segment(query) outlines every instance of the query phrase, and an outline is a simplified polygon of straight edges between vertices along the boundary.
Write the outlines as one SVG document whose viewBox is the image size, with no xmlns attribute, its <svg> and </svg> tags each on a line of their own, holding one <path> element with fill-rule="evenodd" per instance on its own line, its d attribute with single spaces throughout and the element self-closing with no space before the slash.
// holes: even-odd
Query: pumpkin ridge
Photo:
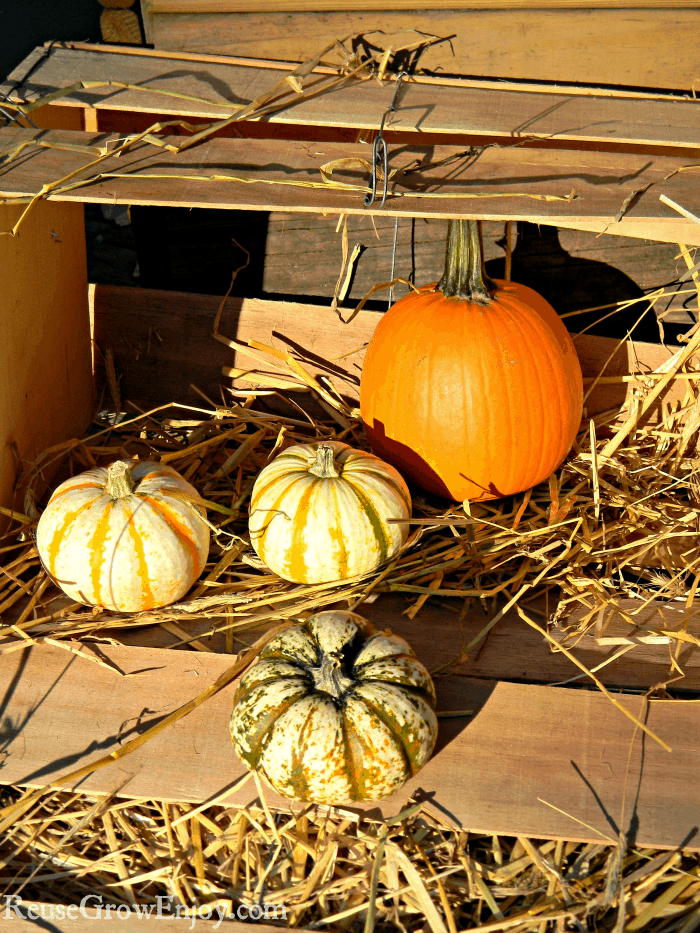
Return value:
<svg viewBox="0 0 700 933">
<path fill-rule="evenodd" d="M 177 518 L 166 504 L 158 501 L 151 495 L 145 495 L 142 500 L 147 502 L 152 508 L 166 523 L 171 530 L 174 531 L 179 540 L 184 543 L 190 557 L 195 581 L 199 577 L 201 570 L 199 553 L 196 544 L 188 534 L 189 529 Z"/>
<path fill-rule="evenodd" d="M 68 486 L 62 489 L 57 489 L 52 495 L 49 501 L 49 504 L 54 502 L 59 498 L 67 494 L 80 489 L 93 488 L 104 490 L 104 486 L 98 483 L 84 483 Z"/>
<path fill-rule="evenodd" d="M 111 515 L 114 505 L 113 499 L 106 504 L 104 511 L 97 524 L 90 542 L 90 560 L 91 578 L 95 603 L 101 605 L 102 586 L 101 573 Z M 111 578 L 112 567 L 114 560 L 114 552 L 113 550 L 109 568 L 109 577 Z"/>
<path fill-rule="evenodd" d="M 434 712 L 435 707 L 432 696 L 430 693 L 418 686 L 397 681 L 386 680 L 378 678 L 369 678 L 365 679 L 360 677 L 362 685 L 372 686 L 372 685 L 393 687 L 410 694 L 418 697 L 428 704 Z M 392 656 L 391 658 L 392 662 L 397 656 Z"/>
<path fill-rule="evenodd" d="M 267 746 L 271 740 L 275 727 L 281 718 L 292 709 L 295 704 L 307 698 L 309 694 L 305 693 L 300 695 L 293 695 L 287 698 L 275 711 L 275 719 L 257 736 L 258 740 L 256 744 L 248 737 L 251 744 L 251 751 L 245 755 L 244 760 L 250 765 L 251 769 L 256 770 L 260 767 L 260 760 Z"/>
<path fill-rule="evenodd" d="M 390 543 L 380 516 L 368 496 L 350 480 L 346 480 L 346 484 L 355 494 L 361 506 L 362 510 L 374 532 L 379 547 L 380 555 L 379 565 L 383 564 L 387 558 Z"/>
<path fill-rule="evenodd" d="M 245 689 L 239 693 L 237 691 L 234 699 L 235 705 L 243 701 L 256 689 L 261 686 L 276 682 L 282 679 L 280 675 L 271 673 L 269 677 L 256 681 L 249 689 Z M 296 662 L 290 661 L 286 658 L 279 658 L 279 660 L 284 660 L 298 668 L 299 673 L 294 675 L 283 675 L 284 678 L 289 677 L 297 677 L 311 683 L 307 671 Z"/>
<path fill-rule="evenodd" d="M 252 512 L 256 503 L 261 497 L 266 495 L 269 491 L 278 482 L 286 480 L 289 474 L 289 467 L 283 471 L 281 470 L 275 475 L 265 484 L 256 489 L 254 495 L 251 499 L 250 507 Z M 300 467 L 299 472 L 299 479 L 307 474 L 306 469 Z"/>
<path fill-rule="evenodd" d="M 406 747 L 402 737 L 396 732 L 395 728 L 384 714 L 371 702 L 365 696 L 361 695 L 353 697 L 357 702 L 363 704 L 368 710 L 373 715 L 386 727 L 395 746 L 400 752 L 409 775 L 415 774 L 419 770 L 415 768 Z"/>
<path fill-rule="evenodd" d="M 127 525 L 136 556 L 138 569 L 137 573 L 142 585 L 143 597 L 143 604 L 142 608 L 146 610 L 154 608 L 155 602 L 151 587 L 146 558 L 144 544 L 135 526 L 134 520 L 135 510 L 131 509 L 127 506 L 125 510 L 127 518 Z"/>
<path fill-rule="evenodd" d="M 552 406 L 556 405 L 558 413 L 557 420 L 559 424 L 564 424 L 564 419 L 562 409 L 560 388 L 552 363 L 550 354 L 547 354 L 545 362 L 549 369 L 548 374 L 548 384 L 555 386 L 554 392 L 548 393 L 547 397 L 546 404 Z M 551 473 L 552 469 L 556 469 L 547 462 L 551 461 L 552 440 L 550 436 L 548 445 L 541 444 L 541 455 L 539 465 L 539 471 L 544 473 L 544 468 L 547 467 L 547 472 Z M 559 451 L 561 444 L 561 440 L 558 440 L 556 446 L 557 462 L 560 458 Z M 543 416 L 546 415 L 544 401 L 544 392 L 541 390 L 540 397 L 543 403 Z M 548 422 L 547 427 L 547 435 L 551 435 L 551 428 Z M 547 417 L 547 422 L 551 421 L 550 417 Z M 547 323 L 542 320 L 542 324 Z"/>
<path fill-rule="evenodd" d="M 382 656 L 378 658 L 373 658 L 369 660 L 353 666 L 353 673 L 355 673 L 359 679 L 361 679 L 363 669 L 370 665 L 375 663 L 380 660 L 392 659 L 398 659 L 407 658 L 413 660 L 418 660 L 415 654 L 402 653 L 400 654 L 394 654 Z"/>
<path fill-rule="evenodd" d="M 356 758 L 348 732 L 348 725 L 346 719 L 346 714 L 345 703 L 340 710 L 340 721 L 341 725 L 343 746 L 345 751 L 345 759 L 347 764 L 346 775 L 350 788 L 351 794 L 350 799 L 355 800 L 362 799 L 360 793 L 357 778 L 360 763 L 356 762 Z"/>
<path fill-rule="evenodd" d="M 47 562 L 52 576 L 56 577 L 55 565 L 60 547 L 69 529 L 80 516 L 85 511 L 93 505 L 99 497 L 83 504 L 71 513 L 66 516 L 61 526 L 55 530 L 50 543 L 47 547 Z"/>
<path fill-rule="evenodd" d="M 261 558 L 265 560 L 264 553 L 260 552 L 264 550 L 264 544 L 265 536 L 275 515 L 283 513 L 288 519 L 289 517 L 281 507 L 284 500 L 294 489 L 299 481 L 303 480 L 307 481 L 307 472 L 301 473 L 292 482 L 284 486 L 281 492 L 273 502 L 271 506 L 260 510 L 269 513 L 273 513 L 271 517 L 263 527 L 255 531 L 251 531 L 251 541 L 253 541 L 252 534 L 256 536 L 253 546 Z M 249 511 L 249 523 L 255 512 L 258 511 L 258 503 L 261 497 L 261 493 L 257 493 L 251 500 Z M 285 478 L 283 474 L 278 476 L 276 481 L 280 480 L 284 482 Z"/>
<path fill-rule="evenodd" d="M 516 315 L 507 302 L 501 301 L 499 305 L 501 316 L 499 323 L 503 326 L 502 322 L 505 317 L 509 329 L 515 333 L 515 342 L 518 346 L 518 352 L 527 354 L 527 369 L 534 369 L 535 365 L 527 337 L 524 332 L 522 315 Z M 502 401 L 507 405 L 508 434 L 513 437 L 518 436 L 517 416 L 513 397 L 509 391 L 501 394 Z M 501 477 L 500 482 L 503 490 L 509 491 L 513 482 L 513 477 L 517 458 L 511 454 L 505 466 L 505 470 Z M 499 343 L 501 354 L 501 368 L 505 372 L 510 364 L 504 347 Z M 533 432 L 534 428 L 533 419 L 529 419 L 529 435 L 527 439 L 528 450 L 532 450 L 534 446 Z M 518 393 L 517 406 L 526 404 L 529 410 L 531 406 L 531 399 L 529 395 L 523 396 Z M 490 332 L 491 344 L 495 343 L 495 332 L 492 320 L 490 322 Z M 527 387 L 522 387 L 522 374 L 519 374 L 518 382 L 520 390 L 527 394 Z M 540 462 L 543 455 L 543 444 L 539 444 L 539 450 Z M 495 456 L 493 450 L 490 454 L 491 463 L 495 462 Z M 505 421 L 507 416 L 504 412 L 500 413 Z"/>
<path fill-rule="evenodd" d="M 342 531 L 342 520 L 339 501 L 335 483 L 331 483 L 329 488 L 334 505 L 334 512 L 335 520 L 332 532 L 329 523 L 329 534 L 331 539 L 335 541 L 339 548 L 338 566 L 341 578 L 345 578 L 348 574 L 349 562 L 348 553 Z"/>
<path fill-rule="evenodd" d="M 529 420 L 530 430 L 528 440 L 528 446 L 530 451 L 538 450 L 537 469 L 532 471 L 529 479 L 541 475 L 547 454 L 547 443 L 544 444 L 542 435 L 546 420 L 544 393 L 539 371 L 531 349 L 532 333 L 536 328 L 530 323 L 530 334 L 524 335 L 522 321 L 519 321 L 521 336 L 521 351 L 526 352 L 528 356 L 530 368 L 536 372 L 537 376 L 536 387 L 537 391 L 529 394 L 527 404 L 529 409 L 534 407 L 535 396 L 539 410 L 538 414 L 539 420 L 538 424 L 534 418 Z M 546 360 L 549 368 L 550 378 L 553 373 L 550 362 L 550 356 L 546 353 Z M 548 393 L 547 403 L 553 395 L 559 397 L 555 391 Z M 539 442 L 535 432 L 540 433 Z M 511 310 L 511 318 L 516 316 Z"/>
<path fill-rule="evenodd" d="M 308 488 L 303 491 L 299 499 L 296 510 L 296 522 L 293 530 L 286 562 L 289 574 L 293 579 L 306 580 L 308 573 L 308 568 L 304 557 L 303 538 L 309 519 L 310 510 L 309 503 L 321 480 L 315 478 L 308 484 Z"/>
<path fill-rule="evenodd" d="M 349 477 L 343 472 L 343 479 L 353 478 L 353 474 L 369 475 L 388 486 L 403 501 L 410 513 L 411 509 L 410 495 L 406 491 L 395 478 L 379 470 L 375 470 L 358 462 L 358 469 L 349 471 L 350 475 Z"/>
<path fill-rule="evenodd" d="M 261 734 L 255 755 L 255 762 L 253 766 L 257 768 L 260 761 L 268 745 L 272 740 L 275 731 L 281 719 L 298 703 L 308 699 L 309 694 L 305 694 L 293 698 L 279 714 L 266 731 Z M 312 711 L 310 711 L 305 722 L 306 723 Z M 301 735 L 301 728 L 299 732 Z"/>
<path fill-rule="evenodd" d="M 423 763 L 416 765 L 406 745 L 406 741 L 396 727 L 375 703 L 370 700 L 366 696 L 362 695 L 356 699 L 364 704 L 386 727 L 396 742 L 402 753 L 406 763 L 408 772 L 411 776 L 415 775 L 421 768 Z M 388 685 L 402 691 L 405 685 L 395 684 L 389 682 Z M 422 696 L 420 697 L 432 709 L 432 703 L 428 703 Z M 378 686 L 384 686 L 384 682 L 378 681 Z M 368 681 L 367 684 L 372 683 Z"/>
</svg>

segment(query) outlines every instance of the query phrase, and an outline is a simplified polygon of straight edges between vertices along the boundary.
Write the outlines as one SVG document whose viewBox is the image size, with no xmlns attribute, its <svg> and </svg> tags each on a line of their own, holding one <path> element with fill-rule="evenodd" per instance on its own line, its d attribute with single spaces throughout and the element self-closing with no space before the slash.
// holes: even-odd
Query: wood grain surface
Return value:
<svg viewBox="0 0 700 933">
<path fill-rule="evenodd" d="M 516 146 L 474 151 L 452 146 L 406 146 L 391 154 L 390 167 L 400 172 L 400 181 L 382 213 L 389 215 L 428 217 L 473 216 L 488 220 L 517 219 L 568 226 L 597 225 L 611 233 L 662 239 L 673 233 L 673 241 L 700 245 L 700 226 L 682 218 L 658 200 L 663 193 L 691 211 L 700 212 L 700 166 L 677 158 L 638 154 L 539 150 Z M 368 145 L 327 143 L 316 145 L 295 141 L 214 138 L 182 152 L 174 153 L 139 142 L 125 154 L 100 164 L 101 178 L 53 197 L 57 199 L 115 203 L 363 214 L 380 213 L 379 202 L 367 210 L 361 201 L 368 173 L 361 163 L 343 164 L 335 169 L 333 178 L 362 190 L 339 190 L 323 183 L 320 166 L 342 159 L 368 159 Z M 0 198 L 7 199 L 37 194 L 44 186 L 81 170 L 110 142 L 108 137 L 86 133 L 5 128 L 0 130 L 0 159 L 25 143 L 36 141 L 0 169 Z M 622 209 L 626 215 L 618 222 L 614 219 Z M 75 151 L 80 147 L 93 146 L 88 152 Z"/>
<path fill-rule="evenodd" d="M 502 89 L 498 87 L 471 87 L 456 80 L 453 87 L 416 83 L 411 77 L 403 86 L 396 110 L 385 128 L 412 134 L 468 134 L 510 138 L 529 137 L 595 143 L 674 147 L 697 147 L 700 140 L 700 108 L 694 100 L 652 100 L 590 96 L 575 94 Z M 136 85 L 140 90 L 99 87 L 73 93 L 58 102 L 68 105 L 79 104 L 104 110 L 219 118 L 233 111 L 225 104 L 248 103 L 277 82 L 287 70 L 219 63 L 164 60 L 155 55 L 54 47 L 47 56 L 45 48 L 37 48 L 12 73 L 0 89 L 17 100 L 31 101 L 80 81 L 108 81 Z M 396 90 L 393 80 L 384 84 L 350 79 L 343 85 L 331 88 L 332 76 L 316 75 L 306 85 L 317 90 L 314 96 L 296 103 L 291 93 L 277 113 L 273 109 L 266 119 L 270 123 L 377 130 Z M 187 95 L 199 100 L 186 100 L 169 94 Z"/>
<path fill-rule="evenodd" d="M 441 720 L 438 750 L 427 766 L 400 791 L 380 804 L 353 805 L 353 809 L 384 816 L 396 813 L 412 794 L 425 797 L 465 828 L 475 831 L 597 841 L 603 836 L 616 839 L 618 829 L 631 830 L 635 842 L 641 846 L 699 848 L 700 804 L 697 794 L 700 766 L 697 726 L 699 701 L 650 701 L 648 710 L 642 697 L 620 698 L 673 748 L 669 753 L 645 736 L 598 692 L 477 680 L 461 677 L 441 677 L 436 680 L 439 712 L 473 710 L 469 715 Z M 201 692 L 230 666 L 231 656 L 103 645 L 82 648 L 117 668 L 113 671 L 49 645 L 25 649 L 0 656 L 4 745 L 0 781 L 37 787 L 107 754 Z M 120 787 L 120 795 L 200 802 L 220 793 L 245 772 L 227 736 L 234 688 L 230 686 L 133 753 L 81 781 L 80 790 L 104 792 Z M 231 802 L 247 803 L 257 796 L 248 784 L 230 796 Z M 270 805 L 286 807 L 289 803 L 270 791 L 265 794 Z M 622 815 L 622 798 L 627 785 L 627 804 Z M 430 667 L 430 655 L 421 658 Z"/>
<path fill-rule="evenodd" d="M 370 3 L 375 9 L 366 9 L 362 3 L 339 7 L 335 4 L 299 13 L 271 2 L 250 12 L 162 12 L 149 0 L 144 12 L 149 38 L 155 48 L 300 61 L 305 61 L 338 38 L 356 36 L 361 45 L 363 34 L 380 32 L 392 35 L 409 27 L 429 36 L 450 37 L 450 41 L 428 47 L 420 57 L 418 66 L 429 71 L 504 78 L 642 86 L 690 90 L 699 79 L 695 46 L 700 14 L 698 8 L 616 9 L 536 9 L 478 9 L 452 8 L 452 3 L 433 2 L 409 9 L 403 4 Z"/>
<path fill-rule="evenodd" d="M 24 490 L 15 488 L 22 471 L 22 464 L 29 462 L 45 448 L 87 428 L 92 414 L 93 390 L 87 307 L 87 286 L 83 213 L 80 205 L 43 202 L 27 221 L 22 237 L 0 236 L 0 267 L 3 271 L 0 336 L 0 505 L 21 509 Z M 0 208 L 0 229 L 6 231 L 18 220 L 20 208 L 3 204 Z"/>
</svg>

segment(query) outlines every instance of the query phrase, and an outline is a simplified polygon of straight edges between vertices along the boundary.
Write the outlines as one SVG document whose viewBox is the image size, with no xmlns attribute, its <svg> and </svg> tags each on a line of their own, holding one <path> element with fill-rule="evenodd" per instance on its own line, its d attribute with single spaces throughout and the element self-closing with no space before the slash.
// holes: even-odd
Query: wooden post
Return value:
<svg viewBox="0 0 700 933">
<path fill-rule="evenodd" d="M 93 404 L 93 389 L 83 204 L 42 201 L 34 206 L 16 236 L 0 234 L 0 267 L 3 281 L 0 314 L 0 505 L 22 509 L 21 493 L 14 488 L 22 469 L 49 445 L 82 433 L 89 423 Z M 1 205 L 0 210 L 0 231 L 11 230 L 25 205 Z"/>
</svg>

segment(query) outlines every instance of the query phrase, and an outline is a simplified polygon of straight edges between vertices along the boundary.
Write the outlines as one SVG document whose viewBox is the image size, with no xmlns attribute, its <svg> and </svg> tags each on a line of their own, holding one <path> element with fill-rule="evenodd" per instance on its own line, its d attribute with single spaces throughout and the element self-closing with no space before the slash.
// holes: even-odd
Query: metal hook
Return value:
<svg viewBox="0 0 700 933">
<path fill-rule="evenodd" d="M 388 163 L 388 151 L 383 132 L 386 121 L 389 115 L 396 112 L 396 106 L 403 78 L 408 76 L 408 72 L 402 71 L 397 75 L 395 92 L 390 107 L 383 115 L 378 134 L 373 143 L 372 160 L 372 171 L 370 181 L 371 191 L 364 196 L 364 207 L 371 207 L 377 198 L 377 171 L 380 167 L 383 175 L 383 185 L 380 209 L 384 207 L 387 199 L 389 174 Z"/>
</svg>

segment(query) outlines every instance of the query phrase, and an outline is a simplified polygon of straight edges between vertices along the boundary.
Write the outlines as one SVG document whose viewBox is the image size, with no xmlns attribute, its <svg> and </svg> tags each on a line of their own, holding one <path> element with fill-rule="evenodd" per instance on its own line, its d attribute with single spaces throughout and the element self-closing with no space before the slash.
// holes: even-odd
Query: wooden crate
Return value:
<svg viewBox="0 0 700 933">
<path fill-rule="evenodd" d="M 393 198 L 384 209 L 363 207 L 361 192 L 278 184 L 286 179 L 317 180 L 322 162 L 368 154 L 362 134 L 376 130 L 393 96 L 393 85 L 352 84 L 269 114 L 269 121 L 245 123 L 179 155 L 141 143 L 101 169 L 103 175 L 82 187 L 65 187 L 37 204 L 16 239 L 3 238 L 14 295 L 23 296 L 36 279 L 43 285 L 33 306 L 51 345 L 29 353 L 19 298 L 9 319 L 24 341 L 5 342 L 7 387 L 31 386 L 40 396 L 33 409 L 16 394 L 2 410 L 3 449 L 16 438 L 21 459 L 86 427 L 93 398 L 80 202 L 315 213 L 436 219 L 469 214 L 495 224 L 518 219 L 570 229 L 673 244 L 700 245 L 700 228 L 659 201 L 662 192 L 698 214 L 697 145 L 700 111 L 691 99 L 636 91 L 507 87 L 482 80 L 425 78 L 410 85 L 391 128 L 390 149 L 408 161 L 428 154 L 432 165 L 475 146 L 539 136 L 540 144 L 484 148 L 464 183 L 430 168 L 434 199 Z M 674 746 L 670 753 L 649 742 L 628 757 L 634 727 L 597 694 L 560 685 L 576 675 L 570 664 L 509 613 L 480 652 L 438 680 L 440 709 L 478 711 L 472 720 L 446 720 L 439 753 L 402 794 L 368 812 L 395 813 L 407 793 L 421 791 L 468 829 L 592 841 L 610 830 L 606 814 L 619 813 L 627 772 L 638 791 L 633 817 L 640 845 L 697 847 L 699 751 L 696 729 L 700 667 L 695 647 L 684 655 L 686 701 L 651 701 L 649 724 Z M 3 166 L 0 182 L 4 228 L 18 217 L 12 198 L 37 195 L 45 185 L 70 175 L 80 180 L 88 144 L 96 157 L 113 135 L 142 131 L 156 119 L 217 119 L 226 99 L 251 98 L 285 74 L 283 67 L 208 56 L 72 45 L 36 51 L 2 91 L 31 100 L 81 79 L 145 86 L 200 98 L 195 100 L 112 86 L 80 88 L 43 109 L 54 130 L 8 127 L 0 130 L 1 151 L 17 155 Z M 23 721 L 24 755 L 5 762 L 0 780 L 39 785 L 115 747 L 121 723 L 142 709 L 172 709 L 228 666 L 218 643 L 201 636 L 209 651 L 196 654 L 196 685 L 191 654 L 165 650 L 170 642 L 137 631 L 103 653 L 122 672 L 145 672 L 124 682 L 94 664 L 87 673 L 50 647 L 0 656 L 0 682 L 14 684 L 7 712 Z M 93 345 L 115 352 L 123 397 L 146 407 L 190 397 L 190 383 L 215 394 L 223 367 L 237 366 L 238 356 L 215 345 L 210 336 L 218 298 L 95 285 L 90 292 Z M 242 772 L 231 749 L 217 739 L 206 746 L 207 768 L 178 772 L 171 763 L 197 761 L 202 714 L 211 733 L 225 729 L 231 697 L 223 692 L 203 711 L 184 719 L 169 737 L 128 760 L 126 794 L 203 802 Z M 223 328 L 239 340 L 277 340 L 299 348 L 314 373 L 314 358 L 336 357 L 366 344 L 380 316 L 365 310 L 345 327 L 321 305 L 240 298 L 229 304 Z M 438 604 L 427 604 L 415 621 L 406 617 L 401 595 L 384 594 L 364 609 L 370 619 L 407 637 L 430 669 L 449 663 L 460 652 L 453 613 Z M 665 677 L 668 643 L 630 652 L 599 672 L 603 683 L 632 693 L 646 690 Z M 631 373 L 640 363 L 654 369 L 672 353 L 661 345 L 629 344 L 615 356 L 615 373 Z M 616 345 L 609 338 L 588 336 L 577 343 L 585 375 L 594 375 Z M 591 668 L 610 660 L 616 649 L 592 639 L 581 647 L 581 657 Z M 625 403 L 618 390 L 604 387 L 588 401 L 588 416 Z M 344 392 L 356 400 L 360 354 L 339 368 Z M 109 790 L 126 775 L 105 768 L 82 785 L 92 790 Z M 463 620 L 465 644 L 488 620 L 476 609 Z M 49 238 L 71 245 L 49 269 L 45 257 Z M 2 502 L 12 503 L 16 468 L 3 474 Z M 71 402 L 54 393 L 61 381 L 70 382 Z M 47 280 L 59 286 L 55 306 L 46 299 Z M 499 197 L 458 200 L 474 190 Z M 632 695 L 623 701 L 638 712 L 642 698 Z M 366 178 L 359 169 L 348 178 L 361 186 Z M 659 399 L 659 406 L 675 398 L 673 388 Z M 318 82 L 330 76 L 320 67 Z"/>
</svg>

